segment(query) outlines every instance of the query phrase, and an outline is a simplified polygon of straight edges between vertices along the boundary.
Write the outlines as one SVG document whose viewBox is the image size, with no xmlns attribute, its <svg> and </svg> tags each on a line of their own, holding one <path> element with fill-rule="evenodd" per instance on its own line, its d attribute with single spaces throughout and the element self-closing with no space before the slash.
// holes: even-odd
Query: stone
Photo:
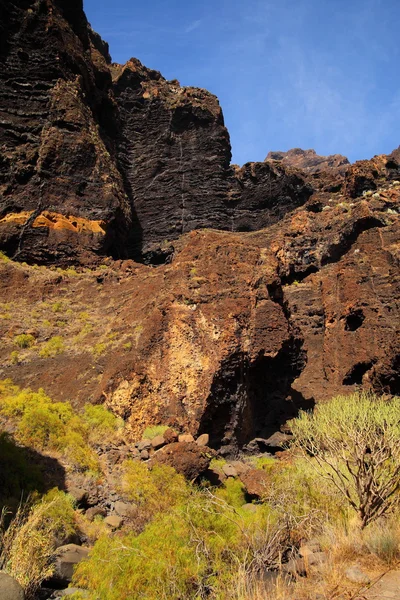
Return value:
<svg viewBox="0 0 400 600">
<path fill-rule="evenodd" d="M 209 442 L 209 435 L 205 433 L 205 434 L 200 435 L 196 440 L 197 445 L 200 446 L 208 446 Z"/>
<path fill-rule="evenodd" d="M 109 515 L 111 516 L 107 516 L 104 520 L 104 523 L 110 527 L 111 529 L 116 530 L 121 528 L 123 524 L 123 518 L 119 516 L 115 515 Z"/>
<path fill-rule="evenodd" d="M 1 600 L 24 600 L 25 597 L 23 589 L 19 583 L 11 576 L 4 572 L 0 571 L 0 596 Z"/>
<path fill-rule="evenodd" d="M 152 445 L 151 440 L 147 439 L 144 439 L 140 441 L 137 446 L 139 452 L 141 452 L 143 450 L 148 450 L 150 449 Z"/>
<path fill-rule="evenodd" d="M 92 507 L 88 508 L 85 512 L 85 516 L 88 518 L 89 521 L 94 521 L 95 517 L 99 516 L 104 517 L 107 515 L 106 509 L 102 507 L 98 506 L 94 506 L 96 507 Z"/>
<path fill-rule="evenodd" d="M 140 456 L 141 460 L 148 460 L 150 456 L 149 451 L 146 449 L 145 449 L 140 452 Z"/>
<path fill-rule="evenodd" d="M 237 471 L 233 465 L 229 463 L 228 463 L 224 465 L 223 464 L 222 469 L 223 473 L 228 477 L 237 477 Z"/>
<path fill-rule="evenodd" d="M 166 444 L 168 444 L 179 441 L 178 440 L 178 435 L 171 427 L 164 432 L 163 437 Z"/>
<path fill-rule="evenodd" d="M 114 508 L 115 512 L 118 516 L 128 518 L 132 515 L 133 509 L 132 505 L 121 501 L 117 501 L 116 503 L 115 501 Z"/>
<path fill-rule="evenodd" d="M 344 573 L 347 579 L 353 583 L 360 584 L 369 584 L 370 580 L 369 576 L 357 565 L 353 565 L 345 569 Z"/>
<path fill-rule="evenodd" d="M 166 445 L 151 458 L 151 464 L 164 464 L 173 467 L 179 473 L 185 476 L 188 480 L 193 481 L 206 472 L 209 466 L 211 459 L 216 455 L 215 451 L 205 447 L 200 447 L 194 442 L 178 442 Z"/>
<path fill-rule="evenodd" d="M 247 495 L 253 499 L 262 499 L 266 494 L 268 487 L 268 479 L 267 474 L 263 471 L 259 469 L 252 468 L 247 471 L 240 474 L 240 480 L 243 484 Z"/>
<path fill-rule="evenodd" d="M 279 431 L 278 431 L 274 433 L 274 434 L 264 441 L 264 444 L 268 447 L 279 449 L 280 449 L 284 448 L 293 437 L 292 435 L 285 434 Z"/>
<path fill-rule="evenodd" d="M 164 437 L 165 436 L 159 435 L 152 439 L 151 444 L 152 448 L 153 448 L 156 450 L 162 447 L 166 444 Z"/>
<path fill-rule="evenodd" d="M 371 585 L 368 590 L 363 590 L 363 597 L 366 600 L 399 600 L 400 584 L 400 570 L 393 570 L 386 573 L 376 582 Z"/>
<path fill-rule="evenodd" d="M 73 486 L 68 488 L 68 492 L 74 499 L 78 506 L 86 504 L 88 499 L 89 493 L 87 490 Z"/>
<path fill-rule="evenodd" d="M 180 434 L 178 437 L 178 442 L 183 443 L 191 443 L 195 441 L 193 436 L 190 434 Z"/>
<path fill-rule="evenodd" d="M 55 569 L 54 578 L 61 581 L 70 582 L 72 578 L 74 567 L 88 556 L 90 549 L 85 547 L 80 546 L 73 544 L 69 544 L 58 548 L 56 551 Z"/>
</svg>

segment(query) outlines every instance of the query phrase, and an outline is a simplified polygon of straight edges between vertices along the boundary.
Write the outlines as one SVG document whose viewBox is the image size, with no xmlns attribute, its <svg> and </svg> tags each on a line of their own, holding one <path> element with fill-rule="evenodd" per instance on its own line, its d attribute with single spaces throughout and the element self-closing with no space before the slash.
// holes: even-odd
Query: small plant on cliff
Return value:
<svg viewBox="0 0 400 600">
<path fill-rule="evenodd" d="M 62 336 L 54 336 L 43 345 L 39 352 L 40 357 L 45 358 L 53 357 L 64 352 L 65 348 L 64 342 Z"/>
<path fill-rule="evenodd" d="M 21 334 L 14 337 L 14 344 L 20 348 L 23 349 L 29 348 L 35 343 L 35 339 L 33 335 L 29 334 Z"/>
<path fill-rule="evenodd" d="M 142 439 L 149 439 L 151 440 L 156 437 L 162 435 L 167 431 L 169 427 L 166 425 L 153 425 L 155 426 L 150 426 L 145 429 L 142 436 Z"/>
<path fill-rule="evenodd" d="M 328 403 L 319 405 L 313 414 L 304 412 L 290 424 L 298 447 L 304 451 L 320 477 L 332 484 L 346 501 L 358 514 L 362 529 L 386 513 L 391 512 L 400 501 L 400 398 L 386 399 L 366 393 L 358 393 L 347 396 L 338 396 Z"/>
</svg>

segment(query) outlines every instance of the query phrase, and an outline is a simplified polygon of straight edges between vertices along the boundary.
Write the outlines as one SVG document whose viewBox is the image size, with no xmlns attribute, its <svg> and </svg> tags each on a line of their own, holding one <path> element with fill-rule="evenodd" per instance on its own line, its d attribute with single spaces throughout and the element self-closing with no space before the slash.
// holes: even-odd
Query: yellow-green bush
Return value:
<svg viewBox="0 0 400 600">
<path fill-rule="evenodd" d="M 190 491 L 189 486 L 182 475 L 177 474 L 173 468 L 165 465 L 156 465 L 150 470 L 146 464 L 130 460 L 126 460 L 122 466 L 122 474 L 120 482 L 120 492 L 135 505 L 137 513 L 136 520 L 139 529 L 158 513 L 162 513 L 181 503 L 189 497 Z"/>
<path fill-rule="evenodd" d="M 169 428 L 169 426 L 165 425 L 153 425 L 155 426 L 150 426 L 145 429 L 142 436 L 142 439 L 150 439 L 150 440 L 160 435 L 163 435 Z"/>
<path fill-rule="evenodd" d="M 336 397 L 329 402 L 318 405 L 313 413 L 301 413 L 299 417 L 291 422 L 291 428 L 295 437 L 295 443 L 309 460 L 315 471 L 319 476 L 321 484 L 324 482 L 337 490 L 342 498 L 357 514 L 363 527 L 392 510 L 400 503 L 400 398 L 381 398 L 366 392 Z"/>
<path fill-rule="evenodd" d="M 60 336 L 54 336 L 47 341 L 42 347 L 39 352 L 39 354 L 42 358 L 46 358 L 53 357 L 64 352 L 65 348 L 64 339 Z"/>
<path fill-rule="evenodd" d="M 89 591 L 89 600 L 193 600 L 206 597 L 221 600 L 230 600 L 239 567 L 249 571 L 259 568 L 262 563 L 266 567 L 277 566 L 281 552 L 286 550 L 284 529 L 273 520 L 267 507 L 261 507 L 255 512 L 242 513 L 211 493 L 192 489 L 181 505 L 176 505 L 164 513 L 159 513 L 140 535 L 129 534 L 119 539 L 101 539 L 96 543 L 88 561 L 79 565 L 74 577 L 74 584 Z"/>
<path fill-rule="evenodd" d="M 33 335 L 29 334 L 19 334 L 14 337 L 14 344 L 20 348 L 23 349 L 30 348 L 35 343 L 35 339 Z"/>
<path fill-rule="evenodd" d="M 53 490 L 31 506 L 27 505 L 22 506 L 7 529 L 0 532 L 0 568 L 5 570 L 21 584 L 25 591 L 27 600 L 34 597 L 37 590 L 42 582 L 54 573 L 54 555 L 56 540 L 65 538 L 75 531 L 74 508 L 72 498 L 58 490 Z"/>
<path fill-rule="evenodd" d="M 76 470 L 98 472 L 100 468 L 96 454 L 90 445 L 111 438 L 121 426 L 122 422 L 101 406 L 86 406 L 82 415 L 75 413 L 69 402 L 53 402 L 41 388 L 37 393 L 28 388 L 23 390 L 13 385 L 9 379 L 0 383 L 0 414 L 9 419 L 14 428 L 14 436 L 21 443 L 41 451 L 46 450 L 55 450 L 61 452 Z"/>
</svg>

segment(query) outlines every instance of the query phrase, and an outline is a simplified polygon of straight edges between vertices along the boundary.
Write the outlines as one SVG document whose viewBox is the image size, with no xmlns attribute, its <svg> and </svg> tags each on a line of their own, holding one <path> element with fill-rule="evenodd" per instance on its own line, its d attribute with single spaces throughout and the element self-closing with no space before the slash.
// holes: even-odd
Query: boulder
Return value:
<svg viewBox="0 0 400 600">
<path fill-rule="evenodd" d="M 205 447 L 200 447 L 194 442 L 176 442 L 165 446 L 151 458 L 151 464 L 164 464 L 173 467 L 179 473 L 183 475 L 189 480 L 195 480 L 208 469 L 211 459 L 216 455 L 215 451 Z"/>
<path fill-rule="evenodd" d="M 0 596 L 1 600 L 24 600 L 25 597 L 23 589 L 19 583 L 11 576 L 4 572 L 0 572 Z"/>
<path fill-rule="evenodd" d="M 259 469 L 252 468 L 240 475 L 240 479 L 243 484 L 245 488 L 246 493 L 250 498 L 255 499 L 261 499 L 265 496 L 267 488 L 268 483 L 268 479 L 267 474 L 263 471 Z"/>
<path fill-rule="evenodd" d="M 146 449 L 144 449 L 140 451 L 140 456 L 141 460 L 148 460 L 150 456 L 149 451 Z"/>
<path fill-rule="evenodd" d="M 225 477 L 237 477 L 238 474 L 237 471 L 233 465 L 229 463 L 226 464 L 222 466 L 222 468 L 223 473 L 227 476 Z"/>
<path fill-rule="evenodd" d="M 74 567 L 87 557 L 90 549 L 85 547 L 80 546 L 73 544 L 69 544 L 64 546 L 59 547 L 56 552 L 55 569 L 54 578 L 61 581 L 70 582 L 72 578 Z"/>
<path fill-rule="evenodd" d="M 195 441 L 193 436 L 190 434 L 180 434 L 178 437 L 178 442 L 185 443 L 190 443 Z"/>
<path fill-rule="evenodd" d="M 166 443 L 163 435 L 159 435 L 152 439 L 151 444 L 152 448 L 155 450 L 156 450 L 166 445 Z"/>
<path fill-rule="evenodd" d="M 85 515 L 88 519 L 89 521 L 93 521 L 97 515 L 98 516 L 105 517 L 107 513 L 104 507 L 96 506 L 94 507 L 90 507 L 90 508 L 86 510 Z"/>
<path fill-rule="evenodd" d="M 144 439 L 139 442 L 138 441 L 137 448 L 140 453 L 141 451 L 150 449 L 152 445 L 151 440 L 147 439 Z"/>
<path fill-rule="evenodd" d="M 166 444 L 168 444 L 179 441 L 178 440 L 178 435 L 171 427 L 164 432 L 163 437 Z"/>
<path fill-rule="evenodd" d="M 116 530 L 121 528 L 123 524 L 123 518 L 119 516 L 115 515 L 109 515 L 111 516 L 107 516 L 104 520 L 105 524 L 109 526 L 111 529 Z"/>
<path fill-rule="evenodd" d="M 205 479 L 207 479 L 213 486 L 217 486 L 217 487 L 221 485 L 225 482 L 227 478 L 226 476 L 222 471 L 222 469 L 216 468 L 209 468 L 205 470 L 203 474 Z"/>
<path fill-rule="evenodd" d="M 209 435 L 205 433 L 205 434 L 200 435 L 196 440 L 197 445 L 200 446 L 208 446 L 209 442 Z"/>
<path fill-rule="evenodd" d="M 121 501 L 117 501 L 114 505 L 114 509 L 116 514 L 121 517 L 125 517 L 128 518 L 132 515 L 133 509 L 132 505 Z"/>
</svg>

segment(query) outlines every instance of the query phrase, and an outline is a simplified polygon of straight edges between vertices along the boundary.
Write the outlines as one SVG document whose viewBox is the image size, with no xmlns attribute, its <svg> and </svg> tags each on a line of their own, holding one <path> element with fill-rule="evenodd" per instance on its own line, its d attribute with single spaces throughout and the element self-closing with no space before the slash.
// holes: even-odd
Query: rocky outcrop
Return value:
<svg viewBox="0 0 400 600">
<path fill-rule="evenodd" d="M 81 2 L 40 0 L 17 3 L 6 0 L 2 4 L 6 34 L 0 47 L 0 244 L 10 255 L 31 262 L 47 263 L 70 260 L 88 261 L 91 253 L 113 254 L 124 240 L 124 229 L 130 224 L 130 209 L 121 177 L 115 165 L 115 152 L 112 138 L 113 128 L 112 100 L 109 95 L 111 78 L 108 67 L 109 58 L 107 46 L 91 30 L 84 15 Z"/>
<path fill-rule="evenodd" d="M 317 155 L 314 149 L 304 150 L 297 147 L 286 152 L 278 151 L 270 151 L 264 161 L 277 161 L 286 166 L 295 167 L 308 173 L 314 174 L 323 171 L 333 171 L 344 174 L 350 165 L 349 161 L 345 156 L 338 154 L 326 156 Z"/>
</svg>

